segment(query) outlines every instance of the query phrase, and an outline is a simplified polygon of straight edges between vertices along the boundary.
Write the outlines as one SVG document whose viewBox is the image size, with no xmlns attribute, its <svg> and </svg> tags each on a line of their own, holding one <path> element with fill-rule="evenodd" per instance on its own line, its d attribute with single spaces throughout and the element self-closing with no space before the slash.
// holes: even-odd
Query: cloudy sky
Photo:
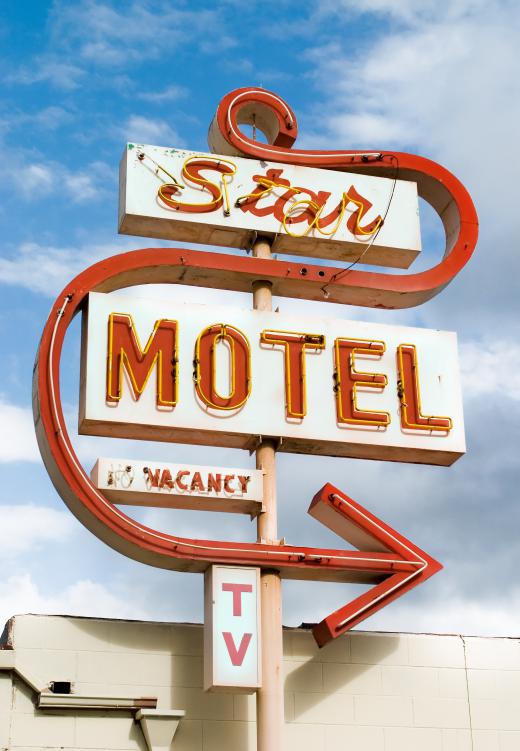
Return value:
<svg viewBox="0 0 520 751">
<path fill-rule="evenodd" d="M 221 96 L 237 86 L 263 86 L 279 93 L 297 112 L 301 147 L 395 149 L 422 154 L 447 166 L 466 184 L 475 201 L 481 224 L 480 244 L 471 263 L 441 295 L 421 308 L 394 313 L 277 299 L 282 310 L 457 330 L 464 392 L 468 453 L 450 468 L 286 455 L 278 457 L 280 532 L 292 544 L 338 545 L 335 538 L 305 514 L 310 499 L 324 482 L 331 481 L 445 564 L 445 571 L 364 623 L 363 628 L 520 635 L 518 452 L 520 404 L 518 189 L 519 57 L 520 6 L 515 1 L 332 0 L 296 5 L 288 0 L 199 2 L 7 2 L 0 20 L 1 67 L 0 143 L 3 166 L 0 187 L 0 343 L 4 374 L 0 388 L 0 558 L 2 565 L 0 621 L 20 612 L 45 612 L 172 620 L 202 620 L 202 577 L 153 569 L 123 558 L 88 533 L 64 507 L 46 474 L 34 439 L 31 408 L 31 375 L 39 337 L 52 302 L 66 282 L 97 259 L 150 244 L 144 239 L 117 236 L 117 166 L 125 140 L 206 150 L 206 131 Z M 246 452 L 77 438 L 78 451 L 88 469 L 99 454 L 252 467 Z M 284 623 L 316 621 L 354 596 L 349 586 L 284 584 Z M 215 517 L 149 510 L 146 522 L 178 534 L 252 540 L 255 533 L 247 520 Z M 63 393 L 71 425 L 77 413 L 78 343 L 72 332 Z M 440 234 L 430 211 L 421 207 L 427 260 L 441 252 Z M 222 294 L 177 287 L 167 291 L 172 301 L 222 302 Z M 228 294 L 229 305 L 250 307 L 248 296 Z"/>
</svg>

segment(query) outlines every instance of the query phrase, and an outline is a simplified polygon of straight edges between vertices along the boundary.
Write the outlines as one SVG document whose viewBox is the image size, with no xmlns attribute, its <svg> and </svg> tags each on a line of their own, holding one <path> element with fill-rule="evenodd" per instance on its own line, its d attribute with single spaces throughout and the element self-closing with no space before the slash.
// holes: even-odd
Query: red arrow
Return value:
<svg viewBox="0 0 520 751">
<path fill-rule="evenodd" d="M 313 634 L 320 647 L 353 627 L 392 601 L 430 577 L 441 569 L 442 565 L 404 537 L 332 485 L 327 483 L 314 497 L 309 508 L 308 513 L 355 547 L 367 556 L 367 565 L 371 562 L 370 553 L 390 552 L 396 555 L 394 560 L 387 560 L 388 574 L 377 584 L 368 591 L 329 615 L 313 628 Z M 412 569 L 405 572 L 399 570 L 406 562 Z"/>
</svg>

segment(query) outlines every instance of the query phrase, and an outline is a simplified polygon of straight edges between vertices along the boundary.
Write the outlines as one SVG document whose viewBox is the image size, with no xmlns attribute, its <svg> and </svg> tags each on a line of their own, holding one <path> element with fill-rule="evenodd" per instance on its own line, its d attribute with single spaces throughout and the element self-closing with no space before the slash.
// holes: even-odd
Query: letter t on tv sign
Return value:
<svg viewBox="0 0 520 751">
<path fill-rule="evenodd" d="M 260 632 L 260 569 L 254 568 L 213 565 L 205 573 L 204 675 L 204 690 L 252 693 L 261 685 L 261 660 L 259 636 Z"/>
</svg>

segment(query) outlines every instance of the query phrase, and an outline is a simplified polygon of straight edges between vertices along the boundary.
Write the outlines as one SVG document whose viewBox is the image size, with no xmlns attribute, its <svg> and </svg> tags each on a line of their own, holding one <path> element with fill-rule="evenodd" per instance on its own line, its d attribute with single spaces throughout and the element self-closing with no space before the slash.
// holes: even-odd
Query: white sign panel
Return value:
<svg viewBox="0 0 520 751">
<path fill-rule="evenodd" d="M 197 510 L 241 513 L 255 515 L 262 511 L 263 473 L 259 470 L 215 467 L 129 459 L 99 458 L 91 473 L 92 482 L 108 498 L 117 504 L 177 508 Z"/>
<path fill-rule="evenodd" d="M 311 256 L 401 268 L 407 268 L 421 251 L 417 184 L 408 181 L 240 158 L 146 145 L 127 144 L 120 166 L 120 190 L 119 229 L 121 233 L 231 247 L 249 248 L 256 233 L 273 238 L 272 252 Z"/>
<path fill-rule="evenodd" d="M 225 690 L 251 693 L 261 685 L 260 618 L 260 569 L 214 565 L 207 569 L 205 576 L 204 660 L 204 690 Z"/>
<path fill-rule="evenodd" d="M 465 451 L 464 430 L 455 333 L 433 330 L 212 306 L 176 304 L 170 301 L 150 300 L 119 294 L 91 293 L 84 342 L 80 428 L 82 433 L 252 449 L 261 436 L 276 437 L 281 451 L 450 465 Z"/>
</svg>

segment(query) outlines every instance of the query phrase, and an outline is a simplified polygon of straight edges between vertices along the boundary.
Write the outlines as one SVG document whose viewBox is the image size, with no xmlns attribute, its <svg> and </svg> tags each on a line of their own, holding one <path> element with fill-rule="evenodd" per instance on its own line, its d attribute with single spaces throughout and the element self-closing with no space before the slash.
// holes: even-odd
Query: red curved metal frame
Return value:
<svg viewBox="0 0 520 751">
<path fill-rule="evenodd" d="M 290 148 L 297 138 L 297 123 L 293 112 L 283 100 L 275 94 L 263 89 L 244 88 L 232 91 L 222 99 L 210 129 L 210 143 L 213 148 L 229 154 L 237 154 L 276 162 L 333 169 L 410 180 L 417 183 L 419 195 L 431 204 L 442 220 L 446 237 L 446 247 L 442 262 L 424 272 L 393 275 L 352 269 L 327 274 L 327 278 L 340 281 L 350 292 L 333 301 L 391 308 L 408 307 L 422 303 L 439 293 L 465 265 L 473 253 L 478 238 L 478 219 L 471 197 L 460 181 L 444 167 L 424 157 L 406 153 L 387 151 L 309 151 Z M 267 144 L 247 138 L 240 130 L 239 123 L 252 122 L 269 123 L 271 132 L 277 130 L 276 136 Z"/>
<path fill-rule="evenodd" d="M 354 575 L 364 581 L 378 581 L 395 568 L 390 554 L 374 553 L 370 563 L 352 551 L 330 550 L 258 543 L 234 543 L 210 540 L 195 540 L 168 535 L 146 527 L 125 514 L 99 492 L 85 472 L 77 457 L 68 434 L 61 404 L 59 379 L 61 355 L 66 332 L 75 315 L 82 309 L 91 291 L 108 291 L 132 284 L 155 280 L 155 274 L 168 270 L 172 257 L 187 251 L 157 251 L 152 249 L 128 253 L 101 261 L 79 274 L 63 291 L 54 304 L 44 329 L 36 361 L 33 384 L 33 403 L 36 432 L 41 453 L 50 476 L 59 494 L 71 510 L 88 529 L 114 548 L 130 557 L 158 567 L 197 572 L 204 571 L 212 562 L 275 568 L 288 578 L 314 578 L 336 580 L 351 580 Z M 410 564 L 403 563 L 403 572 L 410 571 Z"/>
<path fill-rule="evenodd" d="M 282 100 L 265 90 L 240 89 L 225 96 L 219 108 L 210 134 L 215 145 L 256 158 L 339 169 L 360 170 L 370 174 L 393 175 L 398 168 L 399 178 L 417 180 L 420 194 L 436 208 L 446 227 L 448 251 L 443 261 L 434 268 L 419 274 L 391 275 L 292 263 L 181 249 L 147 249 L 119 255 L 97 263 L 78 275 L 65 289 L 54 304 L 42 335 L 34 372 L 33 397 L 36 430 L 42 457 L 58 492 L 76 516 L 93 533 L 120 552 L 154 566 L 194 572 L 204 571 L 212 562 L 273 567 L 286 577 L 381 583 L 389 574 L 414 572 L 414 564 L 405 560 L 397 561 L 392 553 L 374 552 L 368 558 L 353 551 L 180 538 L 147 528 L 122 512 L 96 489 L 78 461 L 68 434 L 61 405 L 59 377 L 61 355 L 66 331 L 76 313 L 82 309 L 90 291 L 107 292 L 136 284 L 171 282 L 245 291 L 258 279 L 271 281 L 275 294 L 383 307 L 404 307 L 420 303 L 439 292 L 468 261 L 477 239 L 477 217 L 469 195 L 457 179 L 445 169 L 423 157 L 385 152 L 368 155 L 357 152 L 307 152 L 290 149 L 298 131 L 294 114 Z M 238 124 L 258 115 L 258 122 L 271 136 L 271 144 L 258 144 L 239 133 Z M 325 286 L 329 297 L 322 295 Z"/>
</svg>

